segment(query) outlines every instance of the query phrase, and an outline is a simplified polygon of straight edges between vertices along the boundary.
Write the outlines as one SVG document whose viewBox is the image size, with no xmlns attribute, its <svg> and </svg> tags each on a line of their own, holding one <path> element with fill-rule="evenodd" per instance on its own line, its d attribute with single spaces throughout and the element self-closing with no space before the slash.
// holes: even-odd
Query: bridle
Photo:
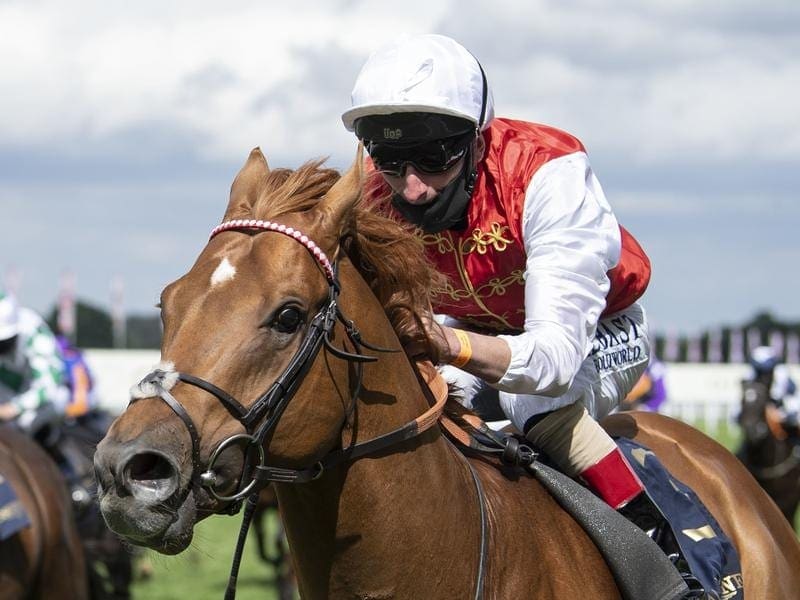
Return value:
<svg viewBox="0 0 800 600">
<path fill-rule="evenodd" d="M 306 247 L 322 269 L 329 286 L 327 301 L 311 321 L 299 348 L 279 377 L 250 407 L 245 407 L 231 395 L 206 380 L 189 374 L 157 368 L 142 379 L 138 387 L 148 392 L 131 399 L 131 403 L 145 397 L 160 397 L 183 422 L 191 438 L 192 450 L 192 482 L 174 502 L 180 505 L 193 487 L 201 487 L 218 500 L 229 503 L 226 512 L 233 514 L 239 511 L 243 498 L 248 497 L 225 599 L 232 600 L 235 596 L 235 585 L 244 542 L 260 492 L 269 482 L 300 483 L 317 479 L 328 469 L 346 461 L 352 461 L 421 434 L 436 423 L 443 410 L 446 397 L 438 400 L 422 415 L 389 433 L 333 451 L 310 467 L 303 469 L 272 467 L 265 464 L 264 441 L 277 425 L 289 402 L 297 391 L 323 345 L 336 357 L 355 363 L 356 382 L 351 393 L 350 403 L 354 404 L 360 392 L 364 362 L 373 362 L 378 358 L 361 354 L 362 347 L 379 352 L 395 352 L 400 351 L 374 346 L 363 340 L 353 322 L 346 318 L 338 304 L 339 286 L 336 265 L 331 263 L 323 251 L 307 236 L 295 229 L 275 222 L 259 220 L 235 220 L 222 223 L 211 232 L 210 239 L 224 231 L 273 231 L 291 237 Z M 232 435 L 220 443 L 212 453 L 205 471 L 200 460 L 200 441 L 198 431 L 187 411 L 170 392 L 177 381 L 199 388 L 214 396 L 245 429 L 247 433 Z M 246 452 L 238 490 L 232 495 L 221 495 L 215 489 L 218 477 L 212 469 L 223 449 L 239 443 L 255 446 L 258 452 L 258 464 L 252 465 Z M 331 342 L 331 334 L 337 322 L 342 324 L 354 348 L 353 354 L 338 348 Z"/>
<path fill-rule="evenodd" d="M 370 346 L 362 341 L 352 322 L 345 318 L 337 302 L 339 290 L 335 267 L 316 244 L 297 230 L 274 222 L 257 220 L 236 220 L 223 223 L 212 231 L 209 239 L 226 230 L 252 230 L 275 231 L 295 239 L 306 247 L 322 268 L 329 285 L 328 299 L 311 321 L 306 334 L 298 350 L 278 378 L 247 408 L 231 395 L 210 382 L 196 376 L 185 373 L 177 373 L 177 380 L 201 389 L 215 397 L 244 428 L 246 433 L 233 435 L 221 442 L 213 452 L 204 472 L 200 458 L 200 443 L 198 431 L 184 407 L 172 396 L 167 379 L 171 372 L 159 368 L 147 375 L 138 386 L 142 388 L 155 388 L 159 397 L 166 402 L 184 423 L 191 439 L 192 449 L 193 483 L 204 488 L 218 500 L 232 503 L 231 515 L 239 511 L 241 499 L 265 486 L 269 481 L 296 482 L 308 481 L 320 476 L 326 465 L 319 463 L 310 469 L 292 470 L 265 466 L 261 444 L 276 426 L 289 402 L 294 395 L 323 345 L 335 355 L 358 364 L 377 359 L 357 353 L 362 345 L 380 351 L 386 350 Z M 245 443 L 259 449 L 259 463 L 253 467 L 246 458 L 242 476 L 253 470 L 259 474 L 248 483 L 241 477 L 239 489 L 233 495 L 223 495 L 216 491 L 217 476 L 212 469 L 223 450 L 236 443 Z M 352 354 L 335 347 L 329 338 L 337 321 L 343 323 L 350 339 L 356 348 L 356 353 Z M 357 395 L 362 372 L 358 368 L 357 385 L 352 398 Z"/>
</svg>

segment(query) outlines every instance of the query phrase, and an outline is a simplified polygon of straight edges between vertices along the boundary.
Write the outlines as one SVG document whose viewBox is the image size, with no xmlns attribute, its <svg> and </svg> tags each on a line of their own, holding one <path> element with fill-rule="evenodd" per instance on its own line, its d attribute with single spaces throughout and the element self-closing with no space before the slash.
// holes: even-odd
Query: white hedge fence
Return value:
<svg viewBox="0 0 800 600">
<path fill-rule="evenodd" d="M 740 398 L 740 381 L 747 374 L 747 365 L 731 364 L 715 364 L 671 363 L 667 365 L 666 382 L 668 397 L 662 412 L 690 422 L 703 419 L 708 423 L 731 419 L 738 411 Z M 153 350 L 90 350 L 86 350 L 86 358 L 95 375 L 98 393 L 102 405 L 115 413 L 121 411 L 128 403 L 130 387 L 140 380 L 160 359 L 160 352 Z M 800 383 L 800 366 L 794 364 L 790 367 L 794 379 Z"/>
</svg>

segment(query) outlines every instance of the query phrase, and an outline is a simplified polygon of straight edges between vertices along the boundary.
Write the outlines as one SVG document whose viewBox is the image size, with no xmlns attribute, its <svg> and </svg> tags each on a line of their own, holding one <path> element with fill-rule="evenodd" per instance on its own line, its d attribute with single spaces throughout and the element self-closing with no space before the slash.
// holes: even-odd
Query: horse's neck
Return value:
<svg viewBox="0 0 800 600">
<path fill-rule="evenodd" d="M 410 559 L 420 553 L 451 553 L 461 546 L 474 545 L 480 534 L 476 494 L 467 463 L 434 428 L 410 440 L 342 467 L 311 484 L 278 487 L 281 510 L 305 593 L 310 598 L 334 596 L 367 597 L 374 593 L 398 593 L 397 585 L 408 585 L 414 575 L 412 565 L 421 563 Z M 363 390 L 356 414 L 355 442 L 362 441 L 390 432 L 422 414 L 428 407 L 419 384 L 409 364 L 401 354 L 381 357 L 381 363 L 366 366 Z M 405 589 L 404 594 L 425 595 L 427 590 Z M 394 364 L 387 369 L 384 360 Z"/>
</svg>

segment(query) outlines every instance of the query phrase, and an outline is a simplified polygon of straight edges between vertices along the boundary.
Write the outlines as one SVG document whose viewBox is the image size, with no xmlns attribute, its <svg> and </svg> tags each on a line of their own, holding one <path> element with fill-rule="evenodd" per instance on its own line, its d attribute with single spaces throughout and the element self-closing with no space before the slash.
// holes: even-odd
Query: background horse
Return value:
<svg viewBox="0 0 800 600">
<path fill-rule="evenodd" d="M 278 501 L 274 487 L 270 485 L 260 491 L 258 502 L 253 515 L 253 532 L 256 538 L 256 549 L 261 560 L 273 568 L 275 589 L 280 600 L 292 600 L 295 596 L 296 588 L 287 539 L 278 515 Z"/>
<path fill-rule="evenodd" d="M 744 436 L 737 455 L 758 482 L 775 502 L 790 524 L 794 523 L 795 514 L 800 503 L 800 447 L 797 440 L 790 437 L 781 425 L 776 409 L 771 403 L 767 387 L 761 383 L 749 381 L 742 381 L 741 411 L 738 419 Z"/>
<path fill-rule="evenodd" d="M 83 551 L 73 519 L 71 501 L 61 474 L 55 464 L 32 438 L 8 426 L 0 426 L 0 473 L 11 485 L 18 500 L 32 523 L 0 543 L 0 598 L 6 600 L 28 598 L 57 598 L 61 600 L 84 600 L 89 597 Z"/>
<path fill-rule="evenodd" d="M 413 325 L 429 305 L 431 290 L 440 284 L 415 236 L 362 202 L 361 158 L 344 178 L 312 162 L 295 171 L 271 170 L 256 148 L 234 182 L 224 220 L 189 272 L 162 292 L 163 365 L 136 388 L 136 399 L 116 421 L 94 455 L 103 512 L 110 527 L 134 543 L 172 554 L 190 545 L 195 521 L 230 508 L 230 499 L 244 493 L 253 476 L 274 480 L 303 598 L 620 598 L 620 593 L 606 564 L 589 537 L 538 482 L 521 471 L 503 471 L 485 457 L 465 458 L 430 421 L 431 406 L 402 347 L 419 329 Z M 739 550 L 747 593 L 764 600 L 792 598 L 800 587 L 800 544 L 778 510 L 737 459 L 714 441 L 685 424 L 654 414 L 616 415 L 608 425 L 652 448 L 672 474 L 695 490 Z M 264 459 L 251 441 L 263 441 Z M 364 343 L 391 351 L 365 350 Z M 364 351 L 377 360 L 364 363 Z M 353 461 L 359 449 L 368 455 Z"/>
<path fill-rule="evenodd" d="M 92 460 L 97 444 L 104 435 L 112 419 L 109 414 L 97 409 L 59 426 L 56 439 L 47 451 L 61 465 L 60 469 L 67 479 L 72 495 L 72 509 L 83 547 L 88 570 L 91 600 L 125 600 L 130 598 L 130 589 L 133 578 L 133 558 L 131 549 L 106 526 L 101 514 L 97 494 Z"/>
</svg>

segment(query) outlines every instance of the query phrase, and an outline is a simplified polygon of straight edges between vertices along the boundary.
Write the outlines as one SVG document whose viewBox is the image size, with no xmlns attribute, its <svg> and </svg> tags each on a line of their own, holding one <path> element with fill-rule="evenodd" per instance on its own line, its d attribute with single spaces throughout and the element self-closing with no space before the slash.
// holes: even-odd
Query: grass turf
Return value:
<svg viewBox="0 0 800 600">
<path fill-rule="evenodd" d="M 176 556 L 165 556 L 149 550 L 142 553 L 136 560 L 137 577 L 132 590 L 132 600 L 218 600 L 224 597 L 241 520 L 240 516 L 217 516 L 206 519 L 196 527 L 193 542 L 187 550 Z M 275 584 L 275 570 L 258 557 L 255 536 L 251 529 L 242 559 L 237 588 L 236 600 L 277 600 L 279 596 Z M 270 531 L 275 531 L 276 524 L 273 517 L 268 525 Z M 150 576 L 142 577 L 142 570 L 151 570 Z"/>
</svg>

